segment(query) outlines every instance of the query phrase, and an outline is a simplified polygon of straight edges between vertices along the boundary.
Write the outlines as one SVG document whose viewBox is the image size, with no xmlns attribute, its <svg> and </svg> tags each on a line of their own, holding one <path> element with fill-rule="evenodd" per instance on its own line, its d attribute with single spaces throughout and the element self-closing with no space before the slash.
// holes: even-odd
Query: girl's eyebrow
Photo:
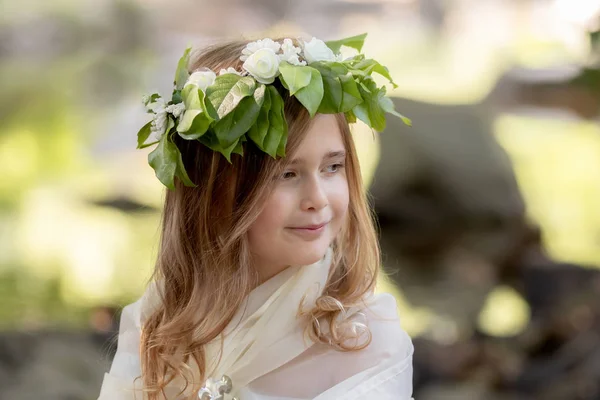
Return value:
<svg viewBox="0 0 600 400">
<path fill-rule="evenodd" d="M 340 150 L 338 151 L 331 151 L 327 153 L 323 156 L 323 160 L 327 160 L 337 158 L 343 158 L 347 155 L 345 150 Z M 296 159 L 292 159 L 288 165 L 292 165 L 297 164 L 303 162 L 303 158 L 300 158 Z"/>
</svg>

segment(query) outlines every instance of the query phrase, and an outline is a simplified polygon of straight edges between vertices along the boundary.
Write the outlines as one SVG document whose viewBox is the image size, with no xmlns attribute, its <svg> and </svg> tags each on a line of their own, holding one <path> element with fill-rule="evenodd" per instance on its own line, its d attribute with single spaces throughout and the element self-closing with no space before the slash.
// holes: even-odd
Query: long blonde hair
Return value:
<svg viewBox="0 0 600 400">
<path fill-rule="evenodd" d="M 283 170 L 286 158 L 275 160 L 246 141 L 243 158 L 234 154 L 230 163 L 221 155 L 194 141 L 187 141 L 175 135 L 174 140 L 180 149 L 186 169 L 197 187 L 187 187 L 177 180 L 175 191 L 167 191 L 162 216 L 162 227 L 158 258 L 152 280 L 161 282 L 158 306 L 142 324 L 140 347 L 143 386 L 148 400 L 158 400 L 168 384 L 178 377 L 186 382 L 183 392 L 191 385 L 193 394 L 200 389 L 207 376 L 204 346 L 218 336 L 228 324 L 247 295 L 258 283 L 256 271 L 251 267 L 246 233 L 261 211 L 261 205 L 269 194 L 272 178 Z M 347 152 L 346 164 L 350 198 L 347 219 L 333 246 L 334 254 L 328 282 L 314 308 L 304 315 L 308 335 L 317 342 L 324 343 L 342 351 L 359 350 L 370 344 L 370 331 L 366 342 L 350 346 L 337 322 L 345 309 L 360 303 L 366 294 L 374 290 L 380 263 L 379 247 L 371 213 L 363 187 L 358 160 L 348 124 L 343 114 L 336 115 Z M 207 67 L 215 71 L 230 67 L 241 70 L 240 54 L 248 41 L 239 40 L 211 46 L 193 55 L 190 70 Z M 284 110 L 289 130 L 286 152 L 288 157 L 294 154 L 309 128 L 311 120 L 305 108 L 284 90 L 280 90 L 285 102 Z M 323 332 L 320 322 L 325 322 L 330 328 Z M 189 365 L 194 362 L 198 370 L 194 372 Z"/>
</svg>

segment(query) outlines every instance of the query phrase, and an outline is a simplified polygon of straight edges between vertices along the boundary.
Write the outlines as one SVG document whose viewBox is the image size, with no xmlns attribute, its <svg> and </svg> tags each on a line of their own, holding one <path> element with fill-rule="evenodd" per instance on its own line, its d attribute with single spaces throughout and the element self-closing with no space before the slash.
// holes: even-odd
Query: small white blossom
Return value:
<svg viewBox="0 0 600 400">
<path fill-rule="evenodd" d="M 293 65 L 302 65 L 302 66 L 306 65 L 306 61 L 300 61 L 299 57 L 300 51 L 301 53 L 301 48 L 294 46 L 292 40 L 288 38 L 285 38 L 281 47 L 282 54 L 278 54 L 280 61 L 285 61 Z"/>
<path fill-rule="evenodd" d="M 154 102 L 147 104 L 146 107 L 149 110 L 155 113 L 163 112 L 166 106 L 164 99 L 160 98 L 155 99 Z"/>
<path fill-rule="evenodd" d="M 205 385 L 199 390 L 198 397 L 201 399 L 216 399 L 216 398 L 224 400 L 235 400 L 235 398 L 230 394 L 233 388 L 233 384 L 230 377 L 223 375 L 221 379 L 219 380 L 212 378 L 207 379 Z"/>
<path fill-rule="evenodd" d="M 219 73 L 219 77 L 221 75 L 230 73 L 235 74 L 241 76 L 243 75 L 242 72 L 238 71 L 232 67 L 228 67 L 227 69 L 221 69 Z"/>
<path fill-rule="evenodd" d="M 242 56 L 240 56 L 240 61 L 245 61 L 251 56 L 258 51 L 262 49 L 271 49 L 275 54 L 279 51 L 281 47 L 280 43 L 276 42 L 269 38 L 264 39 L 249 43 L 246 46 L 242 51 Z"/>
<path fill-rule="evenodd" d="M 159 141 L 166 130 L 167 124 L 167 111 L 163 111 L 156 114 L 153 119 L 151 125 L 151 132 L 150 137 L 152 142 Z"/>
<path fill-rule="evenodd" d="M 167 107 L 165 102 L 163 98 L 158 98 L 153 102 L 146 105 L 147 109 L 151 111 L 155 114 L 151 123 L 151 133 L 149 137 L 152 142 L 160 140 L 161 136 L 165 133 L 167 125 Z"/>
<path fill-rule="evenodd" d="M 207 69 L 207 70 L 196 71 L 190 75 L 184 86 L 184 87 L 191 84 L 196 86 L 204 92 L 205 92 L 207 87 L 213 84 L 216 78 L 216 74 L 212 71 Z"/>
<path fill-rule="evenodd" d="M 258 50 L 250 55 L 243 64 L 243 68 L 247 71 L 259 82 L 265 84 L 269 84 L 273 82 L 275 78 L 279 73 L 279 65 L 280 61 L 275 51 L 271 48 L 264 47 Z"/>
<path fill-rule="evenodd" d="M 150 100 L 150 96 L 146 95 L 145 94 L 142 98 L 142 102 L 145 106 Z"/>
<path fill-rule="evenodd" d="M 178 118 L 185 110 L 185 104 L 183 103 L 177 103 L 179 104 L 175 104 L 169 105 L 165 108 L 166 112 L 170 113 L 176 118 Z"/>
<path fill-rule="evenodd" d="M 304 42 L 303 51 L 304 57 L 308 63 L 319 61 L 336 61 L 336 56 L 330 48 L 321 40 L 313 37 L 310 42 Z"/>
</svg>

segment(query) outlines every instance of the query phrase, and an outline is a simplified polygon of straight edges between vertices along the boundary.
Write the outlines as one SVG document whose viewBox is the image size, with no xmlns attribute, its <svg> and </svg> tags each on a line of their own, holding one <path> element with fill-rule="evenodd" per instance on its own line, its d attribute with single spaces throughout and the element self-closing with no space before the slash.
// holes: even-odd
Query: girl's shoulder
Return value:
<svg viewBox="0 0 600 400">
<path fill-rule="evenodd" d="M 380 362 L 392 358 L 403 358 L 412 356 L 413 350 L 413 345 L 409 336 L 402 327 L 401 320 L 398 310 L 396 299 L 390 293 L 380 293 L 372 295 L 365 299 L 364 305 L 357 311 L 364 319 L 370 333 L 371 340 L 368 346 L 360 351 L 356 352 L 356 357 L 370 359 L 371 363 L 376 362 Z"/>
<path fill-rule="evenodd" d="M 361 306 L 348 309 L 346 314 L 348 323 L 342 324 L 341 328 L 362 331 L 359 338 L 353 342 L 351 338 L 345 345 L 363 343 L 370 338 L 367 346 L 359 350 L 341 351 L 331 346 L 320 343 L 315 344 L 290 364 L 308 365 L 308 364 L 333 366 L 331 370 L 333 380 L 338 380 L 353 374 L 388 361 L 401 360 L 411 358 L 414 350 L 412 342 L 408 334 L 402 329 L 395 299 L 391 294 L 381 293 L 369 296 Z"/>
<path fill-rule="evenodd" d="M 139 331 L 143 323 L 157 308 L 160 302 L 159 289 L 159 284 L 155 281 L 151 281 L 146 287 L 145 291 L 143 293 L 136 301 L 124 306 L 121 313 L 121 320 L 120 324 L 121 328 L 126 327 L 130 329 L 135 328 Z"/>
<path fill-rule="evenodd" d="M 361 350 L 343 351 L 323 343 L 315 343 L 297 357 L 277 369 L 253 382 L 252 385 L 255 390 L 267 393 L 285 382 L 286 392 L 295 398 L 314 398 L 320 395 L 319 399 L 337 399 L 367 381 L 376 380 L 386 374 L 394 375 L 393 380 L 401 382 L 402 390 L 412 390 L 410 383 L 413 348 L 411 339 L 401 327 L 395 298 L 386 292 L 369 296 L 362 305 L 347 310 L 346 315 L 349 322 L 365 325 L 370 333 L 370 343 Z M 408 400 L 411 396 L 393 396 L 394 400 Z M 345 325 L 348 329 L 352 329 L 352 325 Z"/>
</svg>

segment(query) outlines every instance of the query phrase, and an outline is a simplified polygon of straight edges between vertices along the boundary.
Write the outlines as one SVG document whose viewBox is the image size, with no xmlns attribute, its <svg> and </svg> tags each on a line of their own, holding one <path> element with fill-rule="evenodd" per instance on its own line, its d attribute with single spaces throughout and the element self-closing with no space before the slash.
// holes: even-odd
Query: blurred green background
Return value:
<svg viewBox="0 0 600 400">
<path fill-rule="evenodd" d="M 115 330 L 113 313 L 140 295 L 151 272 L 156 254 L 163 190 L 147 163 L 147 150 L 135 150 L 137 130 L 146 120 L 140 96 L 154 90 L 168 94 L 176 61 L 187 44 L 200 47 L 218 39 L 306 33 L 326 40 L 368 32 L 364 53 L 388 66 L 399 87 L 392 91 L 398 110 L 411 118 L 416 132 L 437 117 L 441 123 L 428 131 L 433 144 L 458 152 L 446 154 L 448 164 L 459 166 L 453 179 L 461 180 L 460 166 L 476 174 L 478 162 L 492 166 L 492 175 L 513 174 L 526 207 L 523 219 L 540 229 L 545 254 L 554 262 L 596 271 L 600 265 L 600 86 L 590 33 L 597 29 L 600 2 L 596 0 L 349 0 L 327 1 L 226 0 L 218 2 L 183 0 L 0 1 L 0 281 L 0 399 L 52 398 L 91 399 L 96 397 L 101 377 L 111 357 L 106 340 Z M 503 340 L 520 336 L 531 328 L 532 308 L 521 287 L 500 279 L 489 281 L 478 297 L 470 331 Z M 462 318 L 419 299 L 419 285 L 403 287 L 392 275 L 403 263 L 387 262 L 390 277 L 381 281 L 380 288 L 395 293 L 405 329 L 416 339 L 420 337 L 446 344 L 462 340 L 446 319 Z M 377 182 L 403 182 L 422 167 L 419 160 L 402 162 L 390 172 L 384 166 L 390 151 L 402 160 L 409 160 L 410 128 L 390 126 L 382 135 L 397 135 L 396 147 L 382 151 L 381 141 L 358 126 L 354 127 L 366 182 L 374 184 L 375 207 L 378 203 Z M 461 134 L 474 129 L 460 118 L 463 109 L 485 121 L 486 130 L 471 134 L 484 135 L 506 154 L 510 172 L 495 168 L 491 156 Z M 21 340 L 60 348 L 62 333 L 65 341 L 82 345 L 48 354 L 45 360 L 38 352 L 27 361 L 11 364 L 23 352 Z M 63 356 L 73 363 L 56 380 L 35 365 L 53 365 Z M 37 392 L 25 383 L 47 382 L 63 381 L 54 391 Z M 444 169 L 432 151 L 428 172 L 442 178 Z M 445 392 L 421 391 L 422 398 L 453 398 Z M 87 376 L 72 374 L 76 359 L 88 368 Z M 482 194 L 495 184 L 483 178 L 477 188 Z M 393 230 L 383 230 L 382 240 L 394 244 Z M 481 270 L 467 256 L 468 275 Z M 545 397 L 593 399 L 590 389 L 579 397 Z M 440 226 L 434 216 L 427 229 L 434 231 Z M 479 257 L 495 269 L 495 257 Z M 450 374 L 451 380 L 483 382 Z M 487 385 L 485 399 L 497 385 Z M 425 277 L 423 287 L 436 288 Z M 472 393 L 459 398 L 479 398 Z"/>
</svg>

